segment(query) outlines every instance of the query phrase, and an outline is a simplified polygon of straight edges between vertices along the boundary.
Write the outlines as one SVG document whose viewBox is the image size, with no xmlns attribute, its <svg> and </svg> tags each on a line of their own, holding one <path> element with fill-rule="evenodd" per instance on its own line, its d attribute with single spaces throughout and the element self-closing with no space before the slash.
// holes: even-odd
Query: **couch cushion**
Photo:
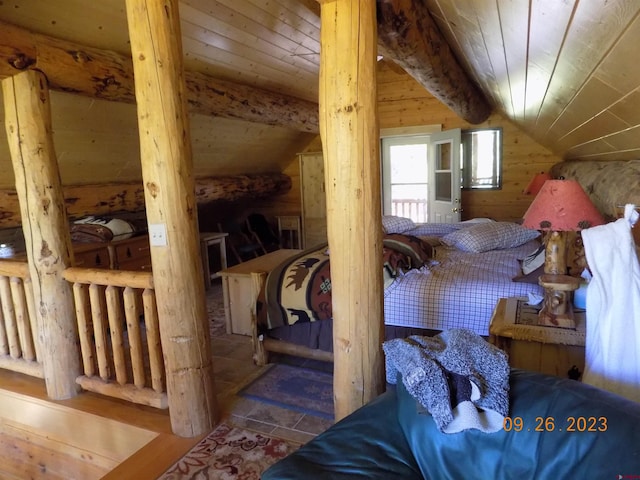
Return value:
<svg viewBox="0 0 640 480">
<path fill-rule="evenodd" d="M 514 423 L 505 423 L 506 429 L 490 434 L 469 430 L 454 434 L 440 433 L 429 414 L 417 414 L 416 403 L 399 378 L 397 386 L 399 422 L 425 478 L 507 479 L 518 478 L 616 478 L 620 475 L 637 475 L 640 470 L 640 404 L 579 382 L 521 370 L 512 369 L 510 379 L 510 418 Z"/>
<path fill-rule="evenodd" d="M 276 479 L 280 480 L 347 479 L 374 479 L 386 480 L 397 478 L 410 480 L 422 477 L 397 421 L 395 392 L 391 391 L 384 394 L 337 423 L 289 456 L 273 465 L 262 474 L 261 480 Z"/>
</svg>

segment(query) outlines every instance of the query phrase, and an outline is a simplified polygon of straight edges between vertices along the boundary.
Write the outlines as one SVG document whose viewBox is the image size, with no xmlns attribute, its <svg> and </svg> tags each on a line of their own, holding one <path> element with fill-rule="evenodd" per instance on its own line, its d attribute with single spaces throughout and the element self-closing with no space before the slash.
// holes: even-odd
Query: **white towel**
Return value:
<svg viewBox="0 0 640 480">
<path fill-rule="evenodd" d="M 640 403 L 640 267 L 631 231 L 632 216 L 635 212 L 633 205 L 626 205 L 624 218 L 608 224 L 583 230 L 582 235 L 588 264 L 593 276 L 587 292 L 586 307 L 586 360 L 583 381 L 587 383 L 613 392 Z"/>
</svg>

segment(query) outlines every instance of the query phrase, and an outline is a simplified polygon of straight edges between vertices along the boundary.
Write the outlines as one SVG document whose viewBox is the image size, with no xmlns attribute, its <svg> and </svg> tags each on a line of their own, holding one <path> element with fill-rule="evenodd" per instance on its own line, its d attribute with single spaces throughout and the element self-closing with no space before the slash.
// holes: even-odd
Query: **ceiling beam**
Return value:
<svg viewBox="0 0 640 480">
<path fill-rule="evenodd" d="M 492 108 L 482 92 L 463 70 L 430 14 L 424 1 L 418 0 L 377 0 L 377 30 L 379 52 L 392 60 L 416 80 L 436 98 L 446 105 L 461 118 L 472 124 L 483 123 L 491 113 Z"/>
<path fill-rule="evenodd" d="M 122 212 L 144 212 L 145 206 L 143 182 L 126 182 L 63 186 L 63 195 L 67 214 L 72 220 L 89 215 L 116 215 Z M 292 181 L 289 176 L 281 173 L 266 173 L 262 174 L 208 177 L 195 179 L 195 199 L 200 208 L 211 202 L 235 202 L 250 201 L 254 202 L 274 196 L 286 194 L 291 189 Z M 21 225 L 21 216 L 18 195 L 15 189 L 0 189 L 0 228 L 14 228 Z"/>
<path fill-rule="evenodd" d="M 4 33 L 0 37 L 0 80 L 29 69 L 39 70 L 46 75 L 51 89 L 113 101 L 135 103 L 132 58 L 115 52 L 89 47 L 35 33 L 0 21 L 0 30 Z M 189 112 L 217 116 L 283 127 L 304 132 L 319 133 L 318 107 L 316 103 L 253 87 L 221 80 L 197 72 L 185 72 Z"/>
</svg>

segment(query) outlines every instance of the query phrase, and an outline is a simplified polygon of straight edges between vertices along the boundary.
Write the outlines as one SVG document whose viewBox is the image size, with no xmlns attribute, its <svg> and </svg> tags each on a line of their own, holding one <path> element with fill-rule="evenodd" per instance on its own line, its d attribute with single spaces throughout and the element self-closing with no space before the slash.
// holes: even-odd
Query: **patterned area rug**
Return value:
<svg viewBox="0 0 640 480">
<path fill-rule="evenodd" d="M 241 480 L 259 480 L 262 472 L 272 464 L 296 450 L 299 446 L 264 434 L 248 431 L 222 423 L 160 477 L 160 480 Z"/>
<path fill-rule="evenodd" d="M 276 364 L 264 374 L 240 391 L 239 395 L 285 408 L 331 420 L 334 418 L 333 397 L 333 378 L 332 374 L 316 370 L 280 364 Z"/>
</svg>

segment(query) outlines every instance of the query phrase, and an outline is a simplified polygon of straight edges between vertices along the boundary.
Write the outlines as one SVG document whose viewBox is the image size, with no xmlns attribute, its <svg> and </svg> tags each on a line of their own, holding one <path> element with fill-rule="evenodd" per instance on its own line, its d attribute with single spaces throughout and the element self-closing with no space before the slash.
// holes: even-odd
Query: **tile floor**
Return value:
<svg viewBox="0 0 640 480">
<path fill-rule="evenodd" d="M 237 392 L 261 374 L 268 367 L 257 367 L 252 361 L 252 347 L 250 337 L 240 335 L 226 334 L 221 284 L 218 279 L 207 293 L 208 310 L 211 322 L 212 348 L 215 375 L 217 386 L 220 390 L 219 401 L 226 418 L 236 426 L 268 434 L 297 443 L 303 444 L 332 425 L 332 421 L 312 415 L 297 412 L 239 396 Z M 282 358 L 277 361 L 280 361 L 309 368 L 320 368 L 326 371 L 327 366 L 302 359 Z"/>
</svg>

